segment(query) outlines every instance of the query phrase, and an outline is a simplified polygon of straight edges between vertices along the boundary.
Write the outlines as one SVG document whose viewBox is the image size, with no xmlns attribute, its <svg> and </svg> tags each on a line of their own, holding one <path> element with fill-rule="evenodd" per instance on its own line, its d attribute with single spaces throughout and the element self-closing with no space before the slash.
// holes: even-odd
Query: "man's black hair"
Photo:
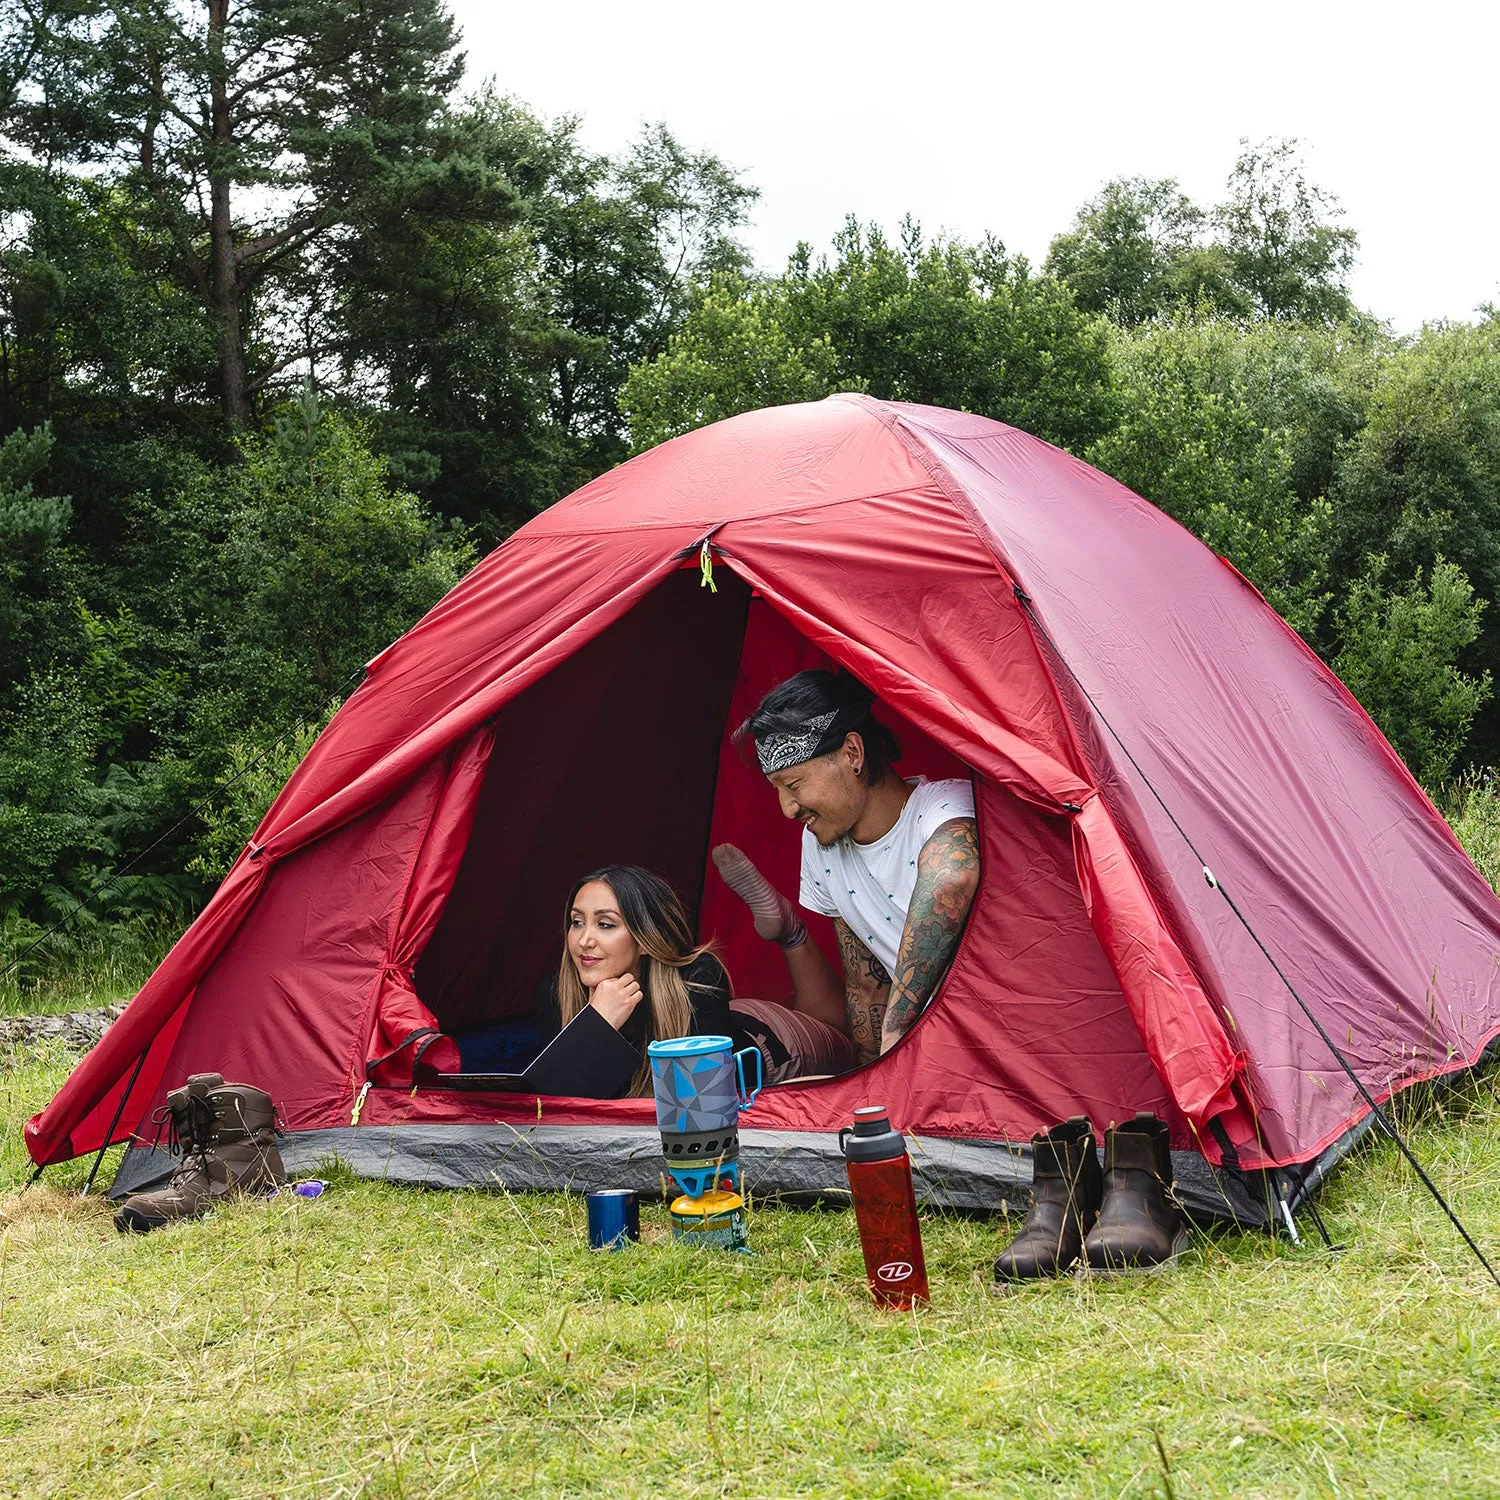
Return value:
<svg viewBox="0 0 1500 1500">
<path fill-rule="evenodd" d="M 768 735 L 800 733 L 810 721 L 835 710 L 862 709 L 860 717 L 849 725 L 849 731 L 859 734 L 866 752 L 859 776 L 866 785 L 878 785 L 901 754 L 901 747 L 895 734 L 871 714 L 874 695 L 850 673 L 811 669 L 799 673 L 773 688 L 732 736 L 737 747 Z"/>
</svg>

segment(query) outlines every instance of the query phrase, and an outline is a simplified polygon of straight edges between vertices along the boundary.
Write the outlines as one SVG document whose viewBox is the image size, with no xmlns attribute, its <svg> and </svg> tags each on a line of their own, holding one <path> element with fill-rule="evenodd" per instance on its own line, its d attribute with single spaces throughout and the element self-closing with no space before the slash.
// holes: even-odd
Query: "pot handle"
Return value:
<svg viewBox="0 0 1500 1500">
<path fill-rule="evenodd" d="M 764 1085 L 762 1056 L 758 1048 L 748 1047 L 734 1053 L 739 1092 L 739 1108 L 743 1111 L 751 1107 Z M 745 1059 L 753 1056 L 755 1064 L 755 1083 L 753 1088 L 747 1088 L 745 1077 Z"/>
</svg>

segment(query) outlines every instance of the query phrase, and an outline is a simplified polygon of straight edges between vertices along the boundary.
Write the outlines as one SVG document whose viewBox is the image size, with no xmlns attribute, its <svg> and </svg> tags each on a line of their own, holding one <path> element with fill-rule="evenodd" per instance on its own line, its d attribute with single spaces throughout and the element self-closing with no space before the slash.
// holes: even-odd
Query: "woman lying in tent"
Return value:
<svg viewBox="0 0 1500 1500">
<path fill-rule="evenodd" d="M 628 1096 L 649 1095 L 653 1086 L 645 1049 L 650 1041 L 692 1035 L 728 1035 L 737 1048 L 753 1045 L 761 1054 L 766 1082 L 846 1071 L 854 1064 L 849 1039 L 829 1026 L 775 1003 L 731 999 L 728 973 L 708 944 L 695 944 L 691 924 L 677 895 L 663 879 L 637 866 L 609 866 L 582 877 L 568 896 L 564 944 L 557 978 L 546 982 L 538 996 L 535 1018 L 543 1045 L 589 1005 L 639 1051 L 641 1062 L 624 1093 Z"/>
</svg>

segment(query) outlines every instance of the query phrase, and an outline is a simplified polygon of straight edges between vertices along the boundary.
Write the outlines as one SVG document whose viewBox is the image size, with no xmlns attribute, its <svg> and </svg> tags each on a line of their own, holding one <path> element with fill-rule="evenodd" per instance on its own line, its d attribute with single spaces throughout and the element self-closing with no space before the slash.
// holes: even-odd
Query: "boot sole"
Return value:
<svg viewBox="0 0 1500 1500">
<path fill-rule="evenodd" d="M 1191 1242 L 1187 1228 L 1182 1228 L 1175 1237 L 1169 1256 L 1161 1261 L 1146 1265 L 1093 1267 L 1086 1259 L 1080 1259 L 1073 1273 L 1077 1278 L 1101 1278 L 1108 1279 L 1152 1276 L 1168 1269 L 1176 1264 Z"/>
<path fill-rule="evenodd" d="M 117 1211 L 114 1217 L 114 1225 L 120 1233 L 146 1233 L 165 1226 L 176 1220 L 163 1216 L 151 1215 L 127 1206 Z"/>
<path fill-rule="evenodd" d="M 987 1289 L 991 1295 L 1004 1296 L 1033 1286 L 1066 1282 L 1078 1274 L 1077 1263 L 1072 1266 L 1055 1272 L 1022 1279 L 994 1277 L 988 1284 Z"/>
</svg>

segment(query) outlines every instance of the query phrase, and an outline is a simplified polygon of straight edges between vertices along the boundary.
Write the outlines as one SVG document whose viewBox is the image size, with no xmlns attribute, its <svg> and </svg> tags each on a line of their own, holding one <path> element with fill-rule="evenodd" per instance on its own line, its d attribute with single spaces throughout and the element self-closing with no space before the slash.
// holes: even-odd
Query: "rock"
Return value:
<svg viewBox="0 0 1500 1500">
<path fill-rule="evenodd" d="M 35 1016 L 27 1015 L 0 1016 L 0 1049 L 12 1049 L 60 1040 L 68 1049 L 82 1053 L 96 1045 L 105 1031 L 125 1010 L 123 1003 L 60 1014 Z"/>
</svg>

